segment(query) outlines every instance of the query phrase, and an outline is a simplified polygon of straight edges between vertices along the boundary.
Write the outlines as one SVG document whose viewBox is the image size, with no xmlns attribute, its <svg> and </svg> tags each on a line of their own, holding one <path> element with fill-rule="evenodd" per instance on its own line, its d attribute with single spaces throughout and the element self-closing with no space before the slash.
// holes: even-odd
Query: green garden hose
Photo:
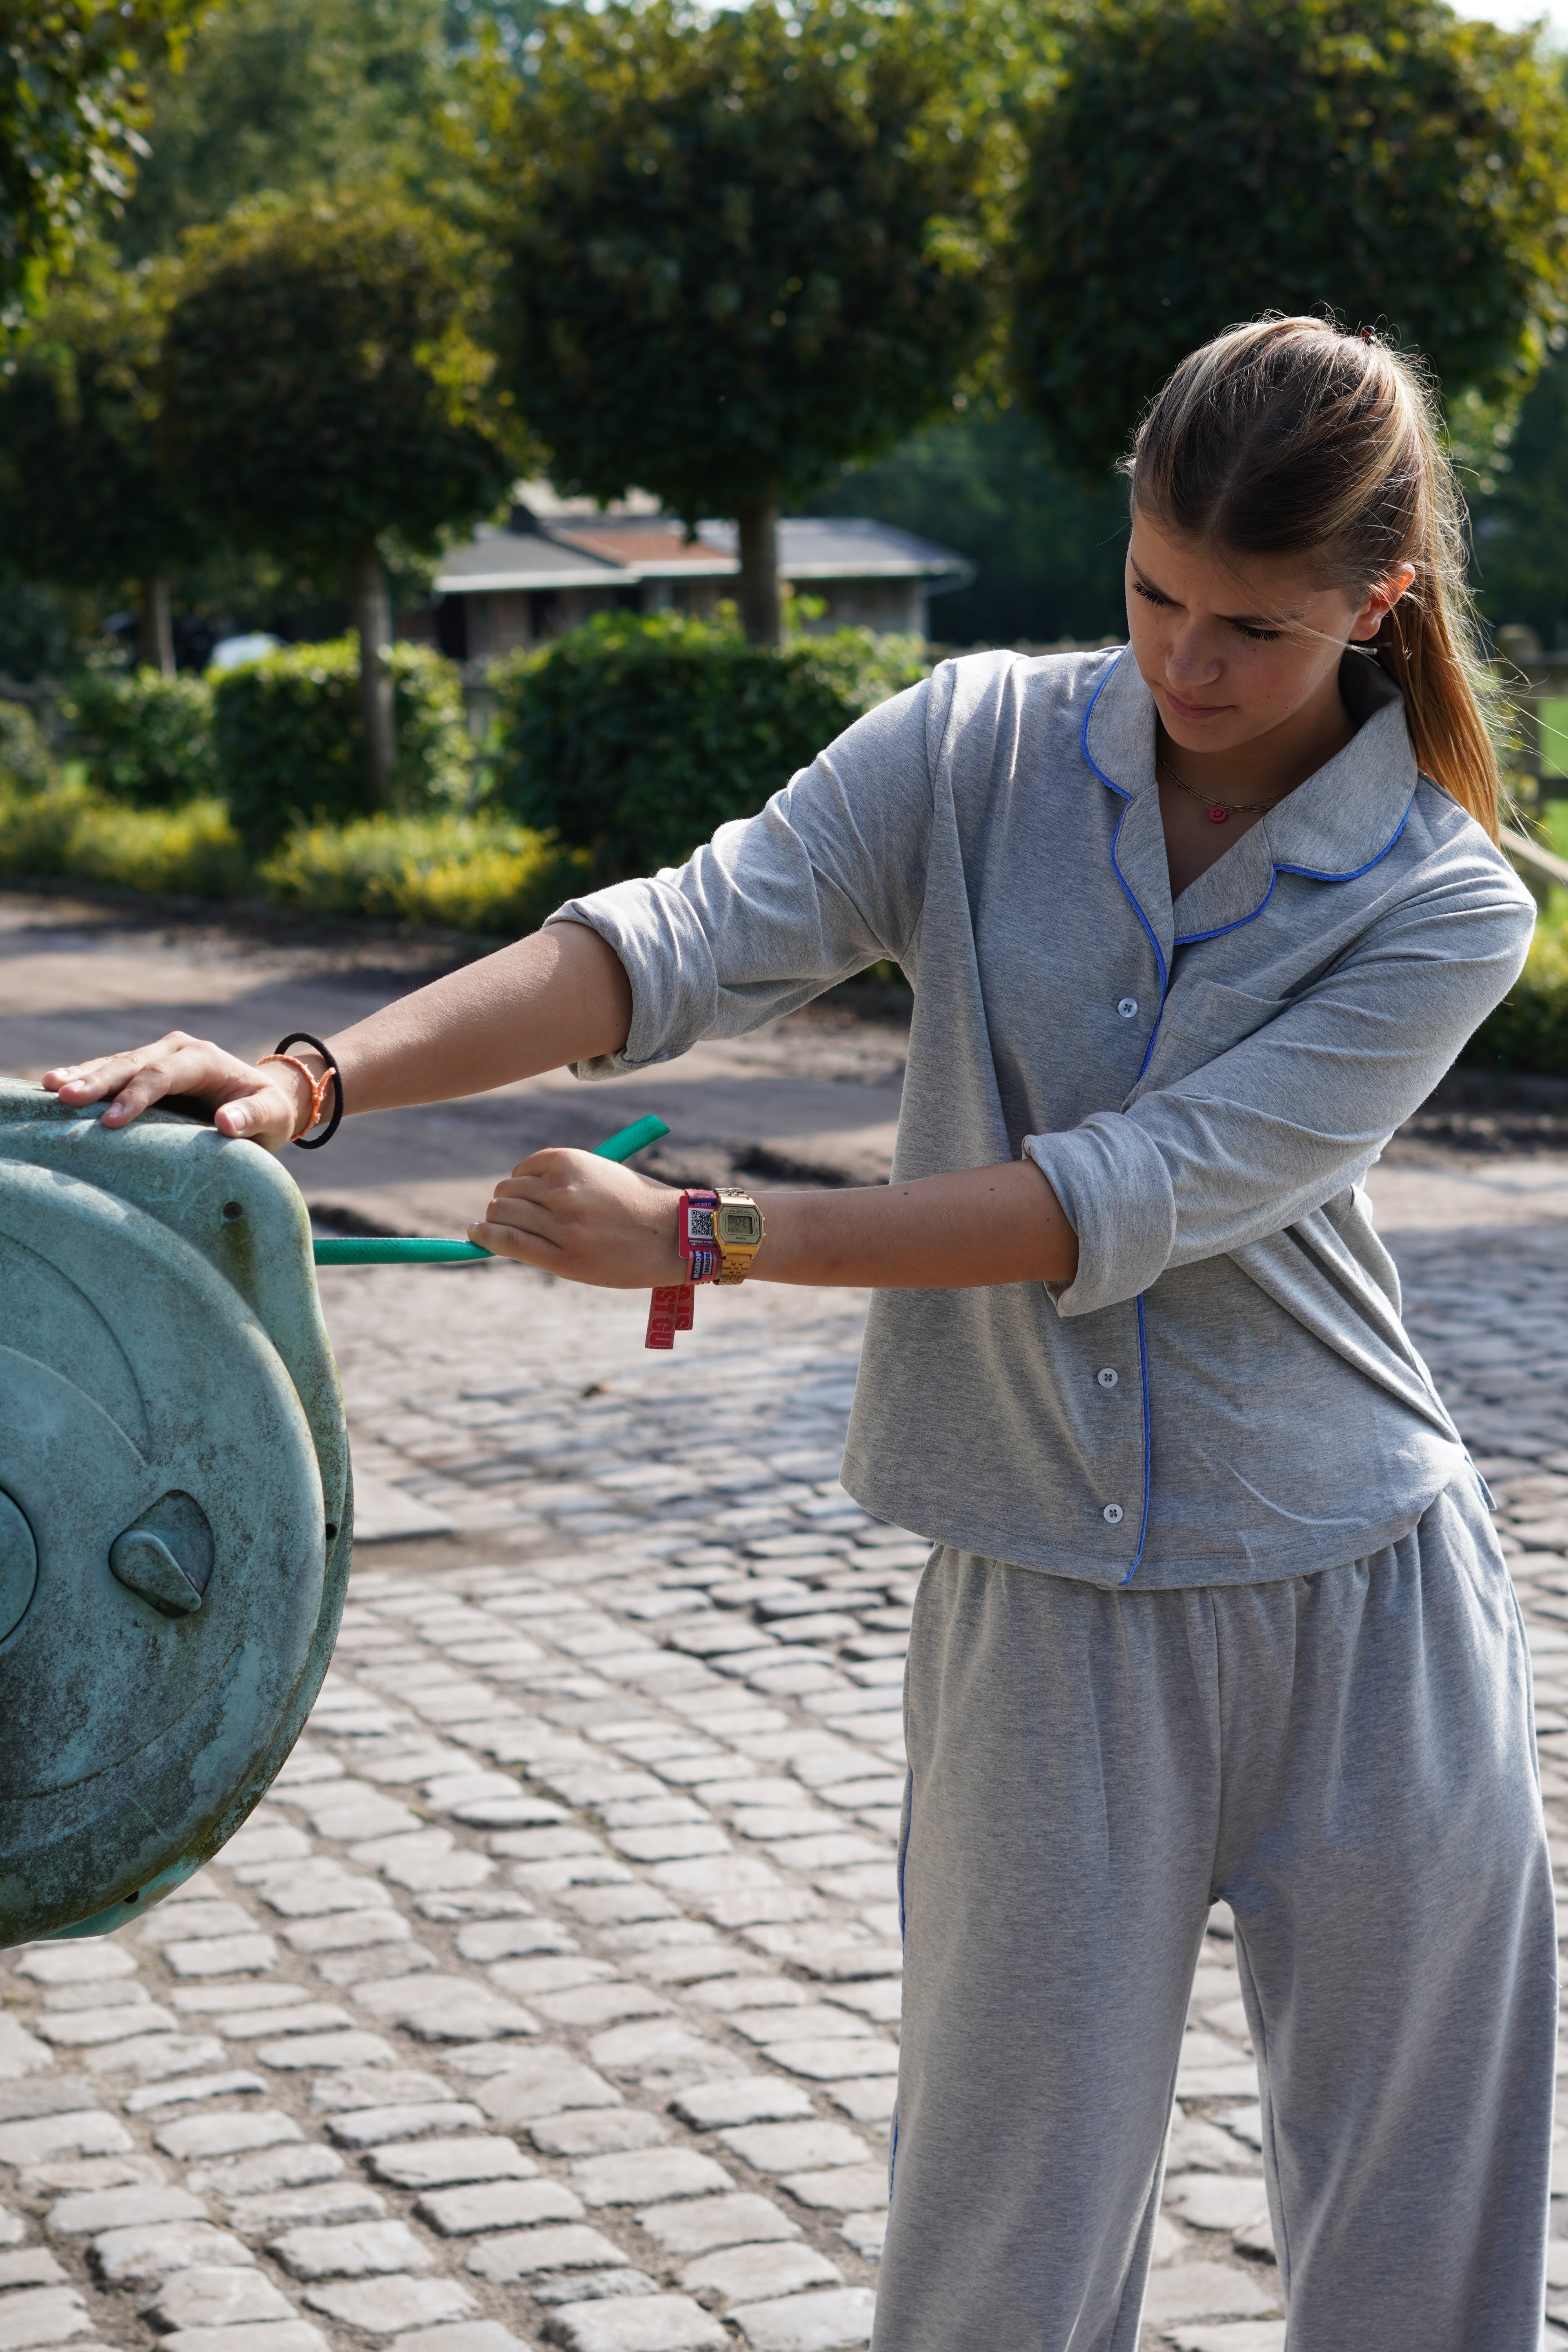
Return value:
<svg viewBox="0 0 1568 2352">
<path fill-rule="evenodd" d="M 378 1236 L 315 1239 L 312 1247 L 316 1265 L 360 1265 L 374 1264 L 421 1264 L 463 1262 L 487 1258 L 492 1254 L 478 1245 L 457 1239 Z M 666 1123 L 655 1116 L 647 1116 L 631 1124 L 593 1149 L 595 1155 L 622 1163 L 670 1131 Z"/>
</svg>

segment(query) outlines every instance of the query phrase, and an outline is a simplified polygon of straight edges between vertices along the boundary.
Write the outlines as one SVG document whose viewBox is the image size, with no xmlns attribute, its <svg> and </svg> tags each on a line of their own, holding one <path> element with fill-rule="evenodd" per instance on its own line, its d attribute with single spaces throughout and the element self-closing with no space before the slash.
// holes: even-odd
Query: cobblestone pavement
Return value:
<svg viewBox="0 0 1568 2352">
<path fill-rule="evenodd" d="M 487 1268 L 329 1274 L 322 1282 L 368 1489 L 450 1534 L 361 1550 L 338 1656 L 308 1732 L 269 1798 L 214 1865 L 132 1930 L 0 1954 L 0 2352 L 69 2344 L 187 2352 L 500 2352 L 554 2344 L 576 2352 L 819 2352 L 867 2339 L 883 2221 L 900 1991 L 895 1850 L 903 1764 L 898 1685 L 922 1545 L 863 1516 L 836 1480 L 864 1302 L 762 1287 L 699 1302 L 698 1329 L 670 1359 L 641 1351 L 642 1302 Z M 1561 1859 L 1568 1864 L 1568 1260 L 1563 1224 L 1400 1236 L 1410 1316 L 1491 1482 L 1535 1650 L 1543 1778 Z M 1195 1982 L 1143 2344 L 1187 2352 L 1277 2352 L 1284 2335 L 1258 2160 L 1259 2111 L 1226 1917 L 1214 1918 Z M 1568 2210 L 1552 2273 L 1568 2345 Z"/>
</svg>

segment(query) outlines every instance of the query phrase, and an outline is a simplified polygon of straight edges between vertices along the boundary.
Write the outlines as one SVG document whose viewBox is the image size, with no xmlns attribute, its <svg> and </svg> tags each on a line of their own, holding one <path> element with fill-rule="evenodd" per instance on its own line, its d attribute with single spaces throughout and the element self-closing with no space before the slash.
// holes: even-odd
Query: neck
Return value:
<svg viewBox="0 0 1568 2352">
<path fill-rule="evenodd" d="M 1175 742 L 1156 715 L 1156 756 L 1189 785 L 1211 795 L 1216 802 L 1266 802 L 1281 798 L 1333 758 L 1352 739 L 1355 730 L 1340 695 L 1336 672 L 1325 682 L 1328 689 L 1280 724 L 1235 747 L 1211 751 L 1193 750 Z"/>
</svg>

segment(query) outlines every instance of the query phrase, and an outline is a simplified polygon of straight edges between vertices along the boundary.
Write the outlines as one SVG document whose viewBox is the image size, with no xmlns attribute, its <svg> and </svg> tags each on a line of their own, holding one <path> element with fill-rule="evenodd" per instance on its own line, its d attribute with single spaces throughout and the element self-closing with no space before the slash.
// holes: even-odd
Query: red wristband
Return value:
<svg viewBox="0 0 1568 2352">
<path fill-rule="evenodd" d="M 645 1347 L 655 1349 L 672 1349 L 676 1332 L 693 1328 L 694 1285 L 717 1279 L 722 1261 L 715 1236 L 713 1220 L 720 1200 L 716 1191 L 682 1191 L 676 1213 L 678 1251 L 689 1268 L 689 1279 L 682 1284 L 658 1286 L 652 1291 Z"/>
</svg>

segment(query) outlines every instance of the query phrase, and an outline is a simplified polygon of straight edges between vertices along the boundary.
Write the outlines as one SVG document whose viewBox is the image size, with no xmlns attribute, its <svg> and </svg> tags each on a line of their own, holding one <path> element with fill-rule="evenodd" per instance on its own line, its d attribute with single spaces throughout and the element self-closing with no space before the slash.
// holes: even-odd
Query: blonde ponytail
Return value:
<svg viewBox="0 0 1568 2352">
<path fill-rule="evenodd" d="M 1130 477 L 1134 502 L 1173 530 L 1244 555 L 1302 553 L 1321 584 L 1342 586 L 1358 598 L 1405 564 L 1415 568 L 1414 584 L 1386 615 L 1371 651 L 1401 688 L 1416 762 L 1497 840 L 1500 785 L 1497 754 L 1483 708 L 1488 678 L 1467 581 L 1465 514 L 1430 387 L 1412 362 L 1366 331 L 1352 336 L 1326 319 L 1272 314 L 1214 338 L 1180 364 L 1147 412 L 1122 470 Z"/>
</svg>

